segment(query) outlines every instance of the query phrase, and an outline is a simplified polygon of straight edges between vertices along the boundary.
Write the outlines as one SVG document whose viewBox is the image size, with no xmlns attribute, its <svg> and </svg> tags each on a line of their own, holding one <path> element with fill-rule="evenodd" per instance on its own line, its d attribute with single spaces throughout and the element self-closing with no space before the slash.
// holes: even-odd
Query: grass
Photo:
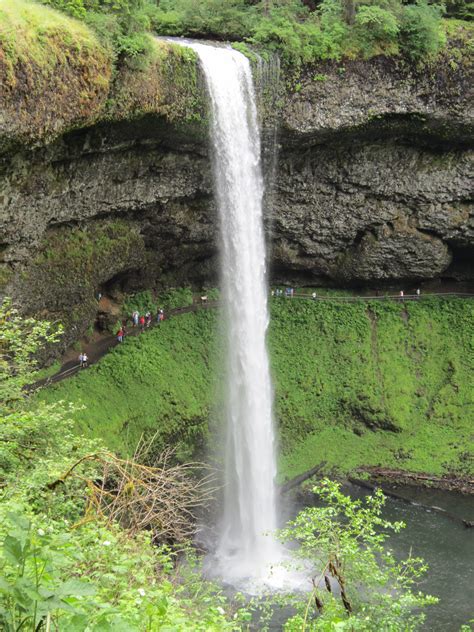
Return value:
<svg viewBox="0 0 474 632">
<path fill-rule="evenodd" d="M 77 411 L 75 415 L 77 430 L 93 437 L 104 437 L 109 447 L 122 452 L 132 452 L 143 432 L 148 435 L 156 433 L 158 445 L 170 444 L 179 445 L 179 455 L 186 459 L 205 438 L 213 390 L 212 384 L 213 374 L 210 370 L 215 318 L 212 312 L 202 312 L 197 315 L 189 314 L 168 321 L 143 336 L 126 339 L 122 345 L 116 348 L 98 364 L 74 378 L 42 392 L 40 398 L 50 401 L 61 399 L 87 405 L 86 409 Z"/>
<path fill-rule="evenodd" d="M 472 421 L 474 414 L 472 380 L 474 373 L 474 300 L 426 298 L 416 302 L 319 302 L 273 298 L 269 343 L 276 396 L 275 405 L 280 444 L 280 477 L 289 478 L 325 460 L 329 471 L 345 474 L 363 465 L 381 465 L 435 473 L 472 473 Z M 94 437 L 103 437 L 111 448 L 129 452 L 141 434 L 158 432 L 158 444 L 177 444 L 181 458 L 188 458 L 194 451 L 214 442 L 214 426 L 207 421 L 216 414 L 214 403 L 217 384 L 217 313 L 206 310 L 165 321 L 162 327 L 136 339 L 130 339 L 89 370 L 57 386 L 43 391 L 41 397 L 49 401 L 60 399 L 86 404 L 87 408 L 76 413 L 77 430 Z"/>
<path fill-rule="evenodd" d="M 95 34 L 84 24 L 61 13 L 35 3 L 22 0 L 0 0 L 0 48 L 10 71 L 10 77 L 14 78 L 14 68 L 20 62 L 27 65 L 34 64 L 35 68 L 46 74 L 54 71 L 58 64 L 67 63 L 72 52 L 79 56 L 85 51 L 99 55 L 104 53 Z"/>
</svg>

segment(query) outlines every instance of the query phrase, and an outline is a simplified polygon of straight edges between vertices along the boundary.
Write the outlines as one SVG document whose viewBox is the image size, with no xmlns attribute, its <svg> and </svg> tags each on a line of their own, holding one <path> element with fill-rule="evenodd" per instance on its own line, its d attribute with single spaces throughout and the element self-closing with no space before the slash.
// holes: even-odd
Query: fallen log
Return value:
<svg viewBox="0 0 474 632">
<path fill-rule="evenodd" d="M 461 492 L 467 494 L 474 494 L 474 478 L 462 478 L 454 476 L 436 476 L 425 473 L 412 472 L 396 469 L 377 467 L 366 467 L 364 468 L 359 468 L 359 471 L 368 473 L 372 477 L 377 477 L 395 480 L 398 482 L 407 481 L 412 481 L 423 484 L 428 483 L 433 484 L 437 487 Z"/>
<path fill-rule="evenodd" d="M 285 493 L 301 484 L 305 481 L 314 476 L 322 471 L 326 464 L 324 460 L 323 462 L 304 473 L 295 477 L 289 481 L 280 486 L 280 492 Z"/>
<path fill-rule="evenodd" d="M 440 507 L 433 505 L 428 505 L 408 498 L 392 490 L 386 488 L 379 484 L 373 484 L 367 481 L 350 476 L 349 475 L 348 481 L 357 486 L 373 491 L 380 489 L 387 496 L 414 506 L 420 507 L 425 510 L 443 514 L 447 517 L 456 522 L 462 522 L 466 528 L 474 527 L 474 522 L 466 520 Z"/>
</svg>

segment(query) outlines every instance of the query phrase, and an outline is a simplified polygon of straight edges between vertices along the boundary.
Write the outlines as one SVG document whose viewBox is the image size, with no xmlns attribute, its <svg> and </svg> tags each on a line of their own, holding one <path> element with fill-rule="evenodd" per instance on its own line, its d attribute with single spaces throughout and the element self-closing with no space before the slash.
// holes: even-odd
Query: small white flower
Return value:
<svg viewBox="0 0 474 632">
<path fill-rule="evenodd" d="M 144 597 L 146 593 L 144 589 L 139 587 L 138 592 L 140 595 L 140 596 Z"/>
<path fill-rule="evenodd" d="M 111 544 L 111 542 L 107 540 L 103 542 L 103 545 L 106 546 L 110 546 Z"/>
<path fill-rule="evenodd" d="M 43 529 L 39 528 L 37 531 L 37 532 L 39 536 L 43 536 L 45 535 L 45 531 Z"/>
<path fill-rule="evenodd" d="M 226 614 L 225 613 L 224 609 L 222 607 L 218 606 L 217 609 L 218 613 L 222 615 Z"/>
</svg>

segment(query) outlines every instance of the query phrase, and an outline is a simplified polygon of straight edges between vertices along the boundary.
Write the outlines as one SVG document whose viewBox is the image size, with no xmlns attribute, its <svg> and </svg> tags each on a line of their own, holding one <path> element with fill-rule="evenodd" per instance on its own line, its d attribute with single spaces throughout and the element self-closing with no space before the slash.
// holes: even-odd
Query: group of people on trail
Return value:
<svg viewBox="0 0 474 632">
<path fill-rule="evenodd" d="M 153 319 L 150 311 L 149 310 L 142 314 L 137 310 L 133 310 L 131 318 L 133 328 L 140 327 L 141 331 L 144 331 L 145 329 L 150 327 Z M 156 315 L 156 323 L 159 324 L 163 321 L 165 317 L 163 308 L 159 308 Z M 119 342 L 122 342 L 124 333 L 123 328 L 121 328 L 117 334 Z M 120 332 L 122 332 L 122 336 L 120 340 Z"/>
<path fill-rule="evenodd" d="M 280 297 L 284 295 L 289 298 L 292 298 L 294 295 L 294 288 L 290 287 L 286 287 L 284 291 L 280 288 L 276 288 L 276 289 L 271 291 L 271 295 L 276 297 Z"/>
<path fill-rule="evenodd" d="M 132 314 L 131 318 L 133 327 L 140 327 L 142 332 L 151 325 L 153 319 L 150 310 L 141 315 L 136 309 Z M 123 321 L 116 333 L 116 338 L 119 343 L 122 343 L 126 334 L 126 321 Z M 85 352 L 81 351 L 78 358 L 80 368 L 88 367 L 89 358 Z M 156 323 L 160 324 L 165 318 L 164 310 L 161 308 L 157 310 L 156 319 Z"/>
<path fill-rule="evenodd" d="M 286 287 L 285 290 L 278 288 L 271 290 L 271 297 L 279 297 L 284 296 L 288 298 L 294 298 L 295 294 L 294 288 L 290 287 Z M 414 295 L 410 295 L 410 299 L 411 298 L 419 299 L 421 295 L 421 291 L 420 288 L 417 288 Z M 405 296 L 404 290 L 400 290 L 398 296 L 399 300 L 404 300 Z M 317 292 L 313 291 L 310 297 L 314 300 L 318 299 Z M 379 292 L 377 289 L 374 296 L 379 297 Z M 397 298 L 392 296 L 388 296 L 385 298 Z"/>
<path fill-rule="evenodd" d="M 140 327 L 142 331 L 146 328 L 150 327 L 152 322 L 152 315 L 150 311 L 146 311 L 144 314 L 140 314 L 138 310 L 134 310 L 132 313 L 132 327 Z M 164 320 L 164 310 L 161 308 L 159 308 L 156 315 L 156 323 L 159 324 Z"/>
</svg>

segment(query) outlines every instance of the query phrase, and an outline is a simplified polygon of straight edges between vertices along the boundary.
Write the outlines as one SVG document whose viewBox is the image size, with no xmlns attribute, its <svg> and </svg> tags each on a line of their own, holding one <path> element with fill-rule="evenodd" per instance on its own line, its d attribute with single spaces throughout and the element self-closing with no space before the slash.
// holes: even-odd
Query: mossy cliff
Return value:
<svg viewBox="0 0 474 632">
<path fill-rule="evenodd" d="M 165 42 L 150 38 L 150 52 L 139 66 L 132 68 L 125 63 L 114 63 L 113 55 L 84 24 L 46 7 L 21 0 L 4 0 L 0 8 L 0 81 L 2 88 L 0 95 L 0 155 L 10 151 L 14 148 L 44 144 L 73 129 L 91 126 L 99 121 L 131 118 L 141 116 L 151 111 L 170 121 L 193 121 L 201 117 L 203 110 L 202 92 L 197 82 L 196 58 L 193 52 Z"/>
<path fill-rule="evenodd" d="M 63 347 L 69 346 L 94 322 L 97 312 L 97 288 L 112 275 L 127 269 L 133 269 L 138 260 L 146 266 L 146 255 L 143 240 L 137 229 L 131 222 L 99 220 L 93 224 L 82 227 L 59 227 L 48 232 L 39 253 L 17 279 L 17 290 L 23 297 L 22 307 L 25 311 L 47 313 L 48 319 L 61 321 L 65 329 Z"/>
<path fill-rule="evenodd" d="M 26 309 L 66 321 L 70 335 L 65 344 L 82 335 L 93 322 L 94 295 L 103 290 L 215 284 L 217 276 L 217 226 L 207 139 L 208 118 L 203 83 L 193 51 L 155 39 L 139 65 L 115 58 L 84 25 L 31 2 L 5 0 L 0 6 L 0 80 L 7 88 L 0 93 L 0 276 L 1 288 Z M 264 72 L 258 89 L 265 113 L 270 99 L 281 132 L 273 202 L 267 206 L 267 230 L 272 243 L 271 275 L 275 281 L 318 285 L 379 286 L 448 282 L 472 288 L 474 239 L 471 180 L 473 111 L 469 91 L 473 67 L 462 45 L 447 50 L 437 63 L 421 68 L 384 57 L 340 62 L 325 62 L 285 73 L 277 87 L 275 74 Z M 84 275 L 78 292 L 76 275 L 62 245 L 75 240 L 78 233 L 100 246 L 93 236 L 103 232 L 113 236 L 117 222 L 124 227 L 120 237 L 90 259 L 99 263 L 80 268 Z M 62 276 L 44 264 L 45 250 L 58 262 L 62 260 Z M 123 233 L 135 244 L 135 256 L 123 255 Z M 275 138 L 264 116 L 263 139 Z M 265 144 L 265 156 L 270 156 L 271 143 Z"/>
<path fill-rule="evenodd" d="M 362 465 L 380 465 L 439 474 L 472 474 L 474 470 L 472 441 L 474 349 L 474 300 L 424 298 L 416 302 L 345 302 L 273 299 L 269 343 L 275 391 L 276 416 L 280 440 L 280 476 L 292 477 L 325 460 L 326 471 L 349 472 Z M 219 390 L 218 337 L 217 311 L 204 310 L 166 320 L 163 325 L 137 338 L 128 339 L 93 368 L 39 394 L 46 401 L 66 400 L 87 406 L 75 414 L 77 429 L 93 437 L 103 437 L 109 446 L 122 452 L 131 451 L 141 435 L 156 435 L 157 448 L 166 444 L 176 445 L 182 459 L 214 447 L 218 440 L 223 408 L 214 403 Z"/>
</svg>

